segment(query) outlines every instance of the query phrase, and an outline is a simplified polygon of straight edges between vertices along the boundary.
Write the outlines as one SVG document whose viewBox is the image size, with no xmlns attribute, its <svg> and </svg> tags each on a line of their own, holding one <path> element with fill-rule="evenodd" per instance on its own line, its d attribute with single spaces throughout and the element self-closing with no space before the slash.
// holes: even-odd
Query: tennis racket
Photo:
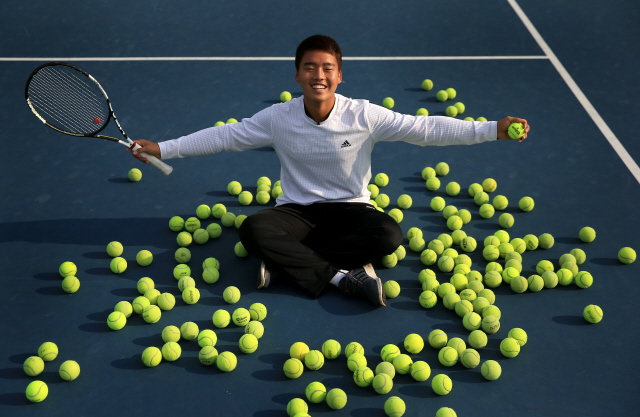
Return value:
<svg viewBox="0 0 640 417">
<path fill-rule="evenodd" d="M 130 139 L 119 123 L 115 115 L 110 101 L 106 93 L 96 79 L 86 72 L 70 64 L 59 62 L 51 62 L 36 68 L 29 77 L 25 89 L 27 103 L 35 115 L 47 126 L 59 132 L 76 137 L 93 137 L 117 142 L 124 145 L 131 150 L 138 150 L 141 146 Z M 173 168 L 155 157 L 144 152 L 140 155 L 147 158 L 151 164 L 160 170 L 163 174 L 168 175 L 172 172 Z M 126 141 L 108 136 L 98 134 L 107 126 L 111 118 Z"/>
</svg>

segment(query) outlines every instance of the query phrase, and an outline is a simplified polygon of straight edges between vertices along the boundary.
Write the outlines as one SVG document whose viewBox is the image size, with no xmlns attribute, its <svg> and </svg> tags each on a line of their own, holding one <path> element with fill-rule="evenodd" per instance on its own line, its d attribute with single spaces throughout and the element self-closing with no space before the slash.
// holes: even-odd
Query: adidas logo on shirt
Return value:
<svg viewBox="0 0 640 417">
<path fill-rule="evenodd" d="M 351 145 L 346 139 L 345 141 L 341 146 L 341 148 L 350 147 Z"/>
</svg>

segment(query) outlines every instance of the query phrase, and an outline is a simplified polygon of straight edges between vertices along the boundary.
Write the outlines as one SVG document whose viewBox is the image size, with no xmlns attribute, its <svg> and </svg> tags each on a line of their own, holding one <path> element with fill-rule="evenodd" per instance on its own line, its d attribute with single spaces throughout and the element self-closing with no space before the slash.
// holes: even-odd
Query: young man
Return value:
<svg viewBox="0 0 640 417">
<path fill-rule="evenodd" d="M 223 151 L 241 151 L 268 146 L 274 147 L 281 163 L 281 184 L 284 195 L 278 198 L 276 207 L 259 211 L 245 219 L 240 229 L 240 238 L 248 252 L 262 260 L 257 288 L 265 288 L 273 281 L 287 282 L 298 286 L 315 299 L 328 284 L 333 284 L 347 296 L 366 299 L 379 306 L 386 306 L 386 300 L 381 281 L 369 263 L 395 251 L 402 242 L 402 231 L 394 219 L 370 206 L 367 186 L 371 177 L 371 155 L 374 145 L 381 141 L 403 141 L 422 146 L 471 144 L 498 139 L 509 139 L 507 128 L 513 122 L 524 123 L 526 133 L 530 129 L 525 119 L 507 117 L 498 122 L 467 122 L 447 117 L 431 117 L 403 115 L 362 100 L 349 99 L 334 93 L 342 80 L 340 46 L 327 36 L 315 35 L 304 40 L 297 48 L 295 61 L 296 77 L 304 95 L 288 102 L 274 105 L 239 123 L 206 129 L 183 137 L 158 144 L 143 140 L 137 142 L 143 147 L 132 154 L 146 163 L 138 154 L 145 152 L 163 159 L 211 154 Z"/>
</svg>

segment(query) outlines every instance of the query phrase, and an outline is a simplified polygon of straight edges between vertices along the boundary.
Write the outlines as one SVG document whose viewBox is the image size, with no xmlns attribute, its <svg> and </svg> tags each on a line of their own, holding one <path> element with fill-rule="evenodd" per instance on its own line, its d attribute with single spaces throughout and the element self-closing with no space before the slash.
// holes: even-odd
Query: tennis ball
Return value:
<svg viewBox="0 0 640 417">
<path fill-rule="evenodd" d="M 447 88 L 445 91 L 447 92 L 448 98 L 449 99 L 453 99 L 455 98 L 457 94 L 455 89 L 451 88 Z"/>
<path fill-rule="evenodd" d="M 500 272 L 496 271 L 488 271 L 484 276 L 484 285 L 485 285 L 490 288 L 497 288 L 502 282 L 502 277 Z"/>
<path fill-rule="evenodd" d="M 434 271 L 430 269 L 426 268 L 426 269 L 421 270 L 418 277 L 420 284 L 422 284 L 428 279 L 436 279 L 436 276 Z M 430 290 L 433 288 L 427 288 Z"/>
<path fill-rule="evenodd" d="M 455 117 L 458 115 L 458 111 L 457 107 L 453 106 L 448 106 L 445 111 L 446 115 L 450 117 Z"/>
<path fill-rule="evenodd" d="M 375 198 L 375 201 L 378 206 L 378 207 L 383 209 L 387 207 L 389 205 L 390 201 L 388 195 L 381 193 Z"/>
<path fill-rule="evenodd" d="M 301 342 L 295 342 L 291 347 L 289 352 L 291 357 L 294 358 L 298 359 L 302 362 L 305 358 L 306 354 L 310 351 L 308 346 L 305 343 Z"/>
<path fill-rule="evenodd" d="M 241 295 L 240 291 L 237 287 L 233 286 L 229 286 L 224 290 L 223 295 L 224 300 L 229 304 L 233 304 L 237 303 L 240 299 Z"/>
<path fill-rule="evenodd" d="M 198 218 L 203 220 L 208 218 L 211 217 L 211 208 L 207 205 L 206 204 L 202 204 L 197 207 L 196 211 L 196 215 Z"/>
<path fill-rule="evenodd" d="M 468 224 L 471 220 L 472 217 L 470 211 L 465 209 L 462 209 L 458 211 L 456 215 L 462 219 L 464 224 Z"/>
<path fill-rule="evenodd" d="M 228 212 L 221 217 L 221 223 L 226 227 L 232 227 L 235 225 L 235 221 L 236 217 L 234 213 Z"/>
<path fill-rule="evenodd" d="M 447 220 L 452 216 L 456 215 L 456 214 L 458 211 L 457 207 L 456 207 L 452 205 L 449 205 L 445 207 L 443 211 L 443 217 Z"/>
<path fill-rule="evenodd" d="M 510 138 L 516 140 L 520 139 L 524 136 L 525 132 L 525 131 L 524 127 L 522 123 L 516 123 L 511 123 L 509 127 L 508 128 L 507 132 Z"/>
<path fill-rule="evenodd" d="M 226 310 L 220 309 L 213 313 L 212 320 L 213 324 L 218 328 L 224 328 L 228 326 L 231 320 L 231 316 Z"/>
<path fill-rule="evenodd" d="M 355 353 L 359 353 L 364 355 L 364 349 L 360 343 L 356 342 L 350 342 L 345 348 L 345 355 L 348 359 L 351 354 Z"/>
<path fill-rule="evenodd" d="M 481 185 L 477 183 L 474 183 L 470 185 L 468 189 L 468 193 L 470 197 L 474 198 L 477 193 L 483 192 L 483 190 L 482 185 Z"/>
<path fill-rule="evenodd" d="M 545 288 L 554 288 L 557 286 L 558 282 L 558 278 L 554 271 L 553 271 L 547 270 L 549 271 L 544 271 L 541 276 L 542 280 L 543 278 Z"/>
<path fill-rule="evenodd" d="M 404 401 L 400 398 L 396 396 L 393 396 L 388 398 L 385 402 L 384 407 L 385 413 L 390 417 L 400 417 L 404 414 L 406 410 L 406 406 Z"/>
<path fill-rule="evenodd" d="M 182 350 L 179 344 L 175 342 L 168 342 L 163 345 L 162 350 L 162 357 L 166 360 L 171 362 L 177 360 L 181 356 Z"/>
<path fill-rule="evenodd" d="M 244 334 L 239 341 L 239 347 L 242 352 L 248 354 L 252 353 L 256 351 L 258 347 L 258 338 L 251 334 Z"/>
<path fill-rule="evenodd" d="M 23 364 L 23 369 L 25 373 L 29 376 L 36 376 L 43 372 L 44 368 L 44 363 L 43 359 L 38 356 L 32 356 L 27 358 Z"/>
<path fill-rule="evenodd" d="M 392 298 L 396 298 L 400 293 L 400 287 L 398 283 L 395 281 L 391 280 L 386 282 L 385 282 L 383 287 L 386 297 L 392 299 Z M 384 259 L 383 262 L 384 264 Z"/>
<path fill-rule="evenodd" d="M 461 243 L 461 247 L 464 251 L 469 253 L 473 252 L 476 248 L 477 247 L 477 243 L 476 239 L 470 236 L 467 236 L 462 239 Z"/>
<path fill-rule="evenodd" d="M 272 190 L 271 191 L 271 197 L 275 199 L 276 199 L 281 196 L 284 195 L 282 188 L 279 186 L 274 186 Z"/>
<path fill-rule="evenodd" d="M 139 296 L 134 299 L 132 305 L 133 311 L 137 314 L 143 314 L 145 308 L 149 306 L 150 302 L 147 298 L 143 296 Z"/>
<path fill-rule="evenodd" d="M 398 347 L 396 345 L 392 344 L 386 344 L 381 350 L 381 359 L 386 362 L 392 363 L 394 358 L 400 355 L 400 351 Z"/>
<path fill-rule="evenodd" d="M 494 233 L 494 236 L 498 238 L 501 244 L 502 243 L 509 243 L 510 239 L 509 233 L 507 231 L 503 230 L 499 230 Z"/>
<path fill-rule="evenodd" d="M 431 369 L 429 365 L 424 361 L 416 361 L 411 367 L 411 375 L 416 381 L 420 382 L 425 381 L 429 378 L 431 373 Z"/>
<path fill-rule="evenodd" d="M 446 333 L 441 330 L 438 329 L 431 331 L 428 337 L 428 341 L 431 346 L 436 349 L 440 349 L 446 346 L 448 339 Z"/>
<path fill-rule="evenodd" d="M 106 250 L 108 255 L 112 257 L 117 257 L 123 254 L 123 247 L 121 243 L 116 241 L 111 241 L 107 246 Z M 75 272 L 71 275 L 75 275 Z"/>
<path fill-rule="evenodd" d="M 471 302 L 473 302 L 477 297 L 477 293 L 473 290 L 468 288 L 463 290 L 462 290 L 460 294 L 460 301 L 465 300 Z M 475 281 L 478 282 L 480 281 Z"/>
<path fill-rule="evenodd" d="M 431 308 L 435 306 L 437 302 L 437 297 L 435 293 L 433 291 L 429 290 L 424 290 L 421 294 L 419 298 L 419 302 L 422 307 L 427 308 Z"/>
<path fill-rule="evenodd" d="M 476 205 L 481 206 L 489 203 L 489 197 L 487 193 L 483 191 L 479 192 L 474 195 L 474 201 Z"/>
<path fill-rule="evenodd" d="M 482 187 L 484 191 L 484 192 L 489 193 L 494 192 L 497 188 L 497 183 L 494 179 L 490 178 L 486 178 L 482 183 Z"/>
<path fill-rule="evenodd" d="M 37 380 L 30 382 L 26 389 L 26 396 L 29 401 L 34 402 L 40 402 L 47 398 L 48 392 L 48 388 L 47 384 L 42 381 Z"/>
<path fill-rule="evenodd" d="M 465 109 L 466 109 L 465 105 L 461 102 L 458 102 L 453 105 L 454 106 L 455 106 L 457 110 L 459 115 L 464 113 Z M 455 96 L 454 94 L 454 97 L 450 97 L 450 98 L 454 98 Z"/>
<path fill-rule="evenodd" d="M 398 196 L 397 202 L 398 206 L 403 209 L 407 209 L 411 207 L 412 203 L 412 199 L 409 195 L 405 194 L 402 194 L 399 198 Z"/>
<path fill-rule="evenodd" d="M 127 262 L 124 258 L 120 257 L 115 257 L 110 263 L 110 268 L 114 273 L 119 274 L 124 272 L 127 268 Z"/>
<path fill-rule="evenodd" d="M 508 337 L 503 339 L 500 345 L 500 350 L 503 355 L 508 358 L 513 358 L 517 356 L 520 352 L 520 345 L 517 340 L 512 338 Z"/>
<path fill-rule="evenodd" d="M 577 248 L 575 248 L 570 251 L 571 256 L 572 254 L 576 260 L 576 265 L 580 265 L 586 261 L 586 256 L 585 252 L 581 249 Z"/>
<path fill-rule="evenodd" d="M 259 191 L 256 195 L 256 202 L 261 205 L 263 205 L 267 204 L 270 200 L 271 197 L 268 191 Z"/>
<path fill-rule="evenodd" d="M 162 358 L 162 352 L 156 347 L 147 347 L 143 352 L 141 358 L 143 363 L 148 367 L 155 367 L 161 362 Z"/>
<path fill-rule="evenodd" d="M 483 297 L 477 297 L 472 303 L 473 307 L 473 311 L 478 314 L 482 314 L 483 310 L 490 305 L 489 301 Z"/>
<path fill-rule="evenodd" d="M 598 323 L 602 320 L 603 316 L 603 311 L 599 306 L 595 305 L 589 305 L 583 310 L 583 315 L 586 321 L 590 323 Z"/>
<path fill-rule="evenodd" d="M 461 300 L 461 301 L 455 304 L 455 308 L 454 309 L 456 313 L 459 317 L 463 317 L 468 313 L 473 311 L 473 307 L 471 302 L 467 300 Z"/>
<path fill-rule="evenodd" d="M 433 84 L 432 80 L 428 79 L 425 79 L 422 83 L 421 85 L 423 90 L 428 91 L 432 89 L 433 88 Z"/>
<path fill-rule="evenodd" d="M 232 181 L 228 184 L 227 189 L 229 194 L 233 196 L 239 195 L 242 190 L 242 185 L 237 181 Z M 216 216 L 214 217 L 216 217 L 220 217 Z"/>
<path fill-rule="evenodd" d="M 588 243 L 594 241 L 596 237 L 596 233 L 594 229 L 590 227 L 584 227 L 580 230 L 579 235 L 580 238 L 583 242 Z"/>
<path fill-rule="evenodd" d="M 386 394 L 392 390 L 393 386 L 393 378 L 389 375 L 385 373 L 378 373 L 374 378 L 372 385 L 375 391 L 379 394 Z"/>
<path fill-rule="evenodd" d="M 178 232 L 182 230 L 184 226 L 184 219 L 179 216 L 175 216 L 171 218 L 169 222 L 169 226 L 172 231 Z M 118 256 L 120 255 L 116 255 L 114 256 Z M 107 251 L 109 250 L 108 248 Z"/>
<path fill-rule="evenodd" d="M 261 303 L 253 303 L 250 307 L 249 311 L 250 313 L 251 320 L 261 321 L 265 319 L 267 315 L 267 310 L 265 305 Z"/>
<path fill-rule="evenodd" d="M 383 173 L 378 173 L 375 177 L 374 182 L 375 180 L 375 184 L 379 187 L 384 187 L 388 185 L 389 181 L 387 174 Z"/>
<path fill-rule="evenodd" d="M 449 98 L 447 93 L 445 90 L 441 90 L 437 92 L 436 97 L 438 101 L 443 102 L 447 100 Z"/>
<path fill-rule="evenodd" d="M 306 414 L 308 411 L 308 407 L 306 403 L 303 399 L 297 398 L 293 398 L 287 405 L 287 413 L 290 417 L 294 417 L 298 414 Z"/>
<path fill-rule="evenodd" d="M 162 338 L 165 343 L 170 342 L 177 342 L 181 339 L 181 334 L 180 329 L 179 329 L 175 326 L 170 325 L 165 327 L 162 332 L 161 335 Z"/>
<path fill-rule="evenodd" d="M 555 241 L 552 235 L 548 233 L 543 233 L 545 234 L 540 235 L 538 239 L 539 245 L 542 249 L 549 249 L 553 246 Z"/>
<path fill-rule="evenodd" d="M 375 376 L 373 372 L 370 368 L 365 366 L 359 367 L 354 371 L 353 377 L 354 381 L 358 386 L 362 387 L 366 387 L 370 386 Z"/>
<path fill-rule="evenodd" d="M 239 122 L 234 118 L 229 118 L 226 122 L 226 124 L 234 124 Z"/>
<path fill-rule="evenodd" d="M 186 322 L 181 325 L 180 329 L 180 333 L 183 339 L 188 340 L 193 340 L 197 338 L 199 334 L 199 329 L 197 325 L 193 322 Z"/>
<path fill-rule="evenodd" d="M 147 266 L 151 264 L 153 260 L 153 256 L 151 252 L 147 250 L 141 250 L 136 256 L 136 260 L 139 265 L 143 266 Z"/>
<path fill-rule="evenodd" d="M 421 252 L 424 250 L 426 243 L 424 239 L 420 236 L 414 236 L 414 237 L 410 239 L 409 244 L 410 249 L 415 252 Z"/>
<path fill-rule="evenodd" d="M 203 272 L 202 277 L 205 282 L 209 284 L 212 284 L 218 281 L 219 277 L 219 271 L 215 268 L 207 268 L 203 270 Z"/>
<path fill-rule="evenodd" d="M 504 210 L 508 205 L 508 200 L 505 196 L 501 195 L 498 195 L 494 197 L 493 202 L 493 207 L 497 210 Z"/>
<path fill-rule="evenodd" d="M 526 291 L 528 287 L 528 280 L 518 274 L 518 276 L 512 278 L 510 282 L 510 286 L 512 290 L 513 291 L 517 293 L 522 293 Z"/>
<path fill-rule="evenodd" d="M 347 361 L 347 365 L 349 368 L 351 372 L 355 372 L 356 368 L 367 366 L 367 362 L 366 358 L 363 354 L 359 353 L 352 353 L 349 357 Z"/>
<path fill-rule="evenodd" d="M 367 188 L 371 195 L 369 196 L 374 199 L 379 195 L 379 189 L 377 185 L 373 184 L 368 184 Z"/>
<path fill-rule="evenodd" d="M 453 292 L 450 292 L 443 297 L 443 305 L 449 310 L 454 310 L 455 306 L 455 304 L 459 302 L 460 301 L 460 297 L 457 293 Z"/>
<path fill-rule="evenodd" d="M 182 294 L 182 298 L 185 303 L 190 305 L 195 304 L 199 301 L 200 297 L 200 293 L 198 289 L 194 287 L 188 287 L 183 290 Z"/>
<path fill-rule="evenodd" d="M 77 292 L 80 286 L 80 281 L 74 276 L 66 276 L 62 282 L 61 286 L 63 290 L 64 291 L 68 293 L 73 293 Z"/>
<path fill-rule="evenodd" d="M 463 318 L 463 325 L 467 330 L 471 331 L 480 329 L 482 323 L 482 319 L 480 315 L 475 312 L 470 312 L 472 313 L 467 313 Z"/>
<path fill-rule="evenodd" d="M 556 274 L 558 278 L 558 283 L 563 286 L 567 286 L 573 282 L 573 275 L 570 270 L 562 268 L 558 270 Z"/>
<path fill-rule="evenodd" d="M 182 247 L 186 247 L 190 245 L 191 244 L 193 240 L 192 236 L 189 232 L 185 231 L 181 231 L 178 235 L 176 239 L 177 244 Z"/>
<path fill-rule="evenodd" d="M 247 257 L 249 255 L 242 242 L 238 241 L 240 242 L 237 242 L 234 248 L 234 251 L 237 256 L 243 258 L 243 257 Z"/>
<path fill-rule="evenodd" d="M 397 257 L 397 261 L 400 261 L 406 257 L 406 251 L 405 247 L 401 245 L 392 253 Z"/>
<path fill-rule="evenodd" d="M 211 257 L 204 259 L 202 266 L 203 269 L 210 268 L 214 268 L 218 270 L 220 269 L 220 262 L 215 258 Z"/>
<path fill-rule="evenodd" d="M 447 346 L 452 348 L 455 349 L 458 354 L 458 358 L 466 348 L 466 345 L 464 341 L 460 338 L 455 337 L 453 338 L 452 338 L 448 341 Z"/>
<path fill-rule="evenodd" d="M 137 289 L 140 294 L 144 295 L 144 293 L 150 290 L 155 288 L 155 284 L 153 280 L 148 277 L 144 277 L 137 281 Z"/>
<path fill-rule="evenodd" d="M 483 250 L 483 255 L 484 259 L 491 262 L 497 260 L 500 256 L 500 251 L 497 246 L 491 245 L 487 245 Z"/>
<path fill-rule="evenodd" d="M 428 116 L 429 114 L 428 110 L 424 108 L 419 108 L 416 113 L 417 116 Z"/>
<path fill-rule="evenodd" d="M 486 219 L 490 218 L 494 215 L 495 211 L 495 209 L 493 205 L 486 203 L 481 205 L 479 209 L 479 213 L 481 217 Z"/>
<path fill-rule="evenodd" d="M 523 239 L 526 245 L 527 250 L 534 250 L 538 248 L 539 242 L 538 238 L 535 235 L 531 234 L 527 234 Z"/>
<path fill-rule="evenodd" d="M 540 276 L 535 274 L 530 276 L 527 280 L 528 282 L 528 289 L 533 292 L 537 292 L 543 289 L 545 284 L 543 278 Z"/>
<path fill-rule="evenodd" d="M 216 359 L 217 368 L 224 372 L 229 372 L 234 370 L 237 364 L 237 359 L 235 355 L 231 352 L 227 351 L 220 353 Z"/>
<path fill-rule="evenodd" d="M 618 259 L 624 264 L 629 264 L 633 263 L 636 259 L 636 254 L 635 250 L 629 247 L 624 247 L 618 251 Z M 584 256 L 582 256 L 582 262 L 580 262 L 580 263 L 584 262 L 584 258 L 587 258 Z M 577 251 L 581 249 L 573 249 Z M 584 255 L 584 251 L 582 254 Z"/>
<path fill-rule="evenodd" d="M 461 229 L 464 224 L 461 218 L 455 215 L 453 215 L 447 219 L 447 227 L 451 230 L 457 230 Z"/>
<path fill-rule="evenodd" d="M 523 329 L 519 328 L 514 328 L 509 331 L 508 336 L 510 338 L 512 338 L 516 340 L 520 346 L 524 346 L 527 342 L 528 337 L 526 332 Z"/>
<path fill-rule="evenodd" d="M 219 224 L 215 223 L 211 223 L 211 224 L 207 226 L 206 230 L 209 235 L 210 238 L 216 238 L 220 236 L 222 232 L 221 226 Z"/>
<path fill-rule="evenodd" d="M 160 309 L 166 311 L 171 310 L 175 305 L 175 298 L 172 293 L 165 292 L 160 295 L 157 300 L 157 304 Z"/>
<path fill-rule="evenodd" d="M 443 244 L 442 241 L 438 240 L 439 239 L 435 239 L 433 240 L 428 243 L 427 248 L 433 251 L 438 255 L 442 254 L 444 250 L 445 249 Z"/>
<path fill-rule="evenodd" d="M 484 117 L 479 117 L 475 120 L 477 121 L 482 122 L 487 122 L 487 119 Z"/>
<path fill-rule="evenodd" d="M 468 341 L 470 346 L 475 349 L 481 349 L 486 347 L 488 339 L 486 333 L 481 330 L 474 330 L 469 334 Z"/>
<path fill-rule="evenodd" d="M 310 350 L 305 356 L 304 360 L 305 364 L 309 369 L 313 370 L 317 370 L 321 368 L 324 364 L 324 356 L 320 351 L 316 350 Z M 350 369 L 353 373 L 353 369 Z M 366 365 L 366 363 L 362 366 Z"/>
<path fill-rule="evenodd" d="M 435 170 L 437 175 L 440 176 L 446 176 L 450 171 L 449 165 L 445 162 L 441 162 L 436 165 Z"/>
<path fill-rule="evenodd" d="M 382 104 L 385 108 L 389 109 L 392 109 L 394 106 L 394 102 L 393 98 L 389 97 L 384 98 Z"/>
<path fill-rule="evenodd" d="M 152 324 L 157 322 L 160 320 L 161 316 L 161 311 L 159 307 L 155 305 L 148 305 L 143 311 L 142 315 L 145 322 Z"/>
<path fill-rule="evenodd" d="M 431 177 L 426 180 L 426 188 L 432 191 L 435 191 L 439 189 L 440 185 L 440 180 L 436 177 Z"/>
<path fill-rule="evenodd" d="M 422 170 L 421 175 L 424 181 L 426 181 L 428 178 L 435 177 L 437 174 L 434 168 L 430 167 L 426 167 Z"/>
<path fill-rule="evenodd" d="M 313 403 L 320 403 L 325 400 L 326 394 L 326 390 L 325 386 L 321 383 L 316 381 L 311 383 L 307 386 L 305 390 L 305 394 L 308 400 Z"/>
<path fill-rule="evenodd" d="M 128 179 L 132 182 L 137 182 L 141 180 L 142 176 L 142 174 L 140 170 L 136 168 L 132 168 L 134 169 L 129 170 L 128 175 Z"/>
<path fill-rule="evenodd" d="M 384 361 L 383 361 L 377 365 L 375 370 L 375 374 L 377 375 L 381 373 L 383 373 L 387 375 L 392 378 L 394 378 L 396 373 L 392 363 Z"/>
<path fill-rule="evenodd" d="M 283 91 L 280 95 L 279 97 L 281 102 L 287 102 L 291 100 L 292 98 L 292 97 L 291 93 L 287 91 Z"/>
<path fill-rule="evenodd" d="M 204 346 L 200 351 L 198 356 L 201 363 L 205 365 L 210 366 L 217 362 L 218 352 L 213 346 Z"/>
<path fill-rule="evenodd" d="M 500 377 L 501 373 L 501 368 L 500 364 L 496 361 L 492 360 L 488 360 L 483 363 L 481 368 L 481 372 L 484 378 L 490 381 L 496 380 Z"/>
<path fill-rule="evenodd" d="M 194 241 L 198 244 L 203 244 L 207 242 L 210 238 L 209 233 L 204 229 L 197 229 L 193 234 L 193 241 Z"/>
<path fill-rule="evenodd" d="M 522 197 L 519 201 L 519 207 L 522 211 L 527 212 L 528 212 L 534 209 L 535 203 L 533 199 L 531 197 L 525 196 L 526 197 Z"/>
<path fill-rule="evenodd" d="M 465 349 L 460 356 L 460 361 L 466 368 L 471 369 L 475 368 L 479 365 L 480 361 L 480 356 L 478 352 L 474 349 Z"/>
<path fill-rule="evenodd" d="M 513 226 L 514 222 L 514 216 L 509 213 L 502 213 L 499 218 L 499 225 L 505 228 L 509 228 Z"/>
<path fill-rule="evenodd" d="M 159 290 L 155 289 L 151 289 L 147 291 L 144 293 L 145 298 L 149 299 L 151 305 L 157 305 L 157 300 L 160 295 L 160 294 Z"/>
<path fill-rule="evenodd" d="M 249 312 L 249 311 L 244 308 L 238 308 L 233 312 L 232 317 L 232 321 L 238 326 L 244 326 L 251 320 L 251 316 Z"/>
<path fill-rule="evenodd" d="M 444 283 L 438 286 L 438 295 L 440 298 L 444 298 L 448 293 L 456 291 L 454 286 L 452 284 L 448 283 Z"/>
<path fill-rule="evenodd" d="M 337 410 L 344 408 L 347 402 L 347 397 L 346 393 L 342 390 L 337 388 L 334 388 L 327 393 L 326 397 L 326 401 L 330 408 Z"/>
<path fill-rule="evenodd" d="M 123 328 L 126 324 L 126 316 L 122 313 L 118 311 L 113 311 L 115 312 L 110 313 L 107 319 L 107 323 L 109 327 L 113 330 L 119 330 Z"/>
<path fill-rule="evenodd" d="M 253 195 L 248 191 L 242 191 L 238 196 L 238 200 L 241 204 L 246 206 L 247 205 L 251 204 L 251 203 L 253 199 Z"/>
<path fill-rule="evenodd" d="M 244 221 L 248 216 L 244 215 L 238 215 L 235 220 L 235 225 L 236 229 L 240 229 L 241 226 Z"/>
<path fill-rule="evenodd" d="M 499 320 L 495 317 L 491 315 L 486 315 L 482 320 L 482 328 L 484 332 L 488 334 L 492 334 L 496 333 L 499 329 L 500 328 L 500 324 Z"/>
<path fill-rule="evenodd" d="M 341 351 L 341 347 L 340 343 L 333 339 L 329 339 L 323 343 L 322 348 L 322 353 L 326 359 L 335 359 L 340 356 Z"/>
<path fill-rule="evenodd" d="M 183 276 L 185 277 L 181 277 L 178 283 L 178 287 L 180 291 L 181 292 L 182 292 L 188 287 L 194 287 L 196 286 L 195 281 L 193 278 L 188 276 Z"/>
<path fill-rule="evenodd" d="M 575 281 L 577 286 L 581 288 L 589 288 L 593 283 L 593 278 L 591 274 L 589 272 L 585 271 L 580 271 L 575 277 Z"/>
<path fill-rule="evenodd" d="M 436 413 L 436 417 L 457 417 L 457 416 L 456 412 L 452 409 L 447 407 L 441 407 Z"/>
<path fill-rule="evenodd" d="M 245 334 L 252 334 L 258 339 L 259 339 L 263 336 L 264 332 L 264 327 L 262 323 L 257 321 L 250 321 L 245 327 Z"/>
<path fill-rule="evenodd" d="M 419 353 L 423 350 L 424 346 L 424 341 L 422 337 L 415 333 L 407 335 L 404 341 L 404 345 L 405 349 L 408 353 L 415 354 Z"/>
<path fill-rule="evenodd" d="M 200 220 L 196 217 L 189 217 L 185 222 L 185 228 L 187 232 L 192 233 L 199 228 L 200 228 L 201 224 Z"/>
<path fill-rule="evenodd" d="M 442 348 L 439 352 L 438 357 L 439 362 L 443 365 L 448 367 L 452 366 L 456 364 L 458 360 L 458 352 L 452 347 L 447 346 Z"/>
<path fill-rule="evenodd" d="M 447 256 L 443 256 L 438 259 L 437 263 L 439 268 L 442 272 L 451 272 L 455 266 L 455 262 L 454 261 L 451 257 Z"/>
<path fill-rule="evenodd" d="M 388 214 L 398 223 L 400 223 L 403 219 L 403 214 L 401 210 L 394 208 L 395 209 L 391 209 Z"/>
<path fill-rule="evenodd" d="M 443 374 L 437 374 L 432 380 L 432 388 L 435 393 L 439 395 L 447 395 L 452 389 L 452 381 L 447 375 Z"/>
</svg>

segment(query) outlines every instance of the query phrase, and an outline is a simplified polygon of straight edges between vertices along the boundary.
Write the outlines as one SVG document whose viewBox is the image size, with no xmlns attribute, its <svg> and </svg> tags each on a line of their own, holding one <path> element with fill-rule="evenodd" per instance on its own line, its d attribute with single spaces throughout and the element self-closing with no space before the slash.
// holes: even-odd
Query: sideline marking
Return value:
<svg viewBox="0 0 640 417">
<path fill-rule="evenodd" d="M 635 178 L 640 184 L 640 169 L 636 163 L 590 102 L 547 44 L 515 0 L 508 0 L 508 1 L 525 26 L 549 59 L 585 110 L 619 156 Z"/>
</svg>

